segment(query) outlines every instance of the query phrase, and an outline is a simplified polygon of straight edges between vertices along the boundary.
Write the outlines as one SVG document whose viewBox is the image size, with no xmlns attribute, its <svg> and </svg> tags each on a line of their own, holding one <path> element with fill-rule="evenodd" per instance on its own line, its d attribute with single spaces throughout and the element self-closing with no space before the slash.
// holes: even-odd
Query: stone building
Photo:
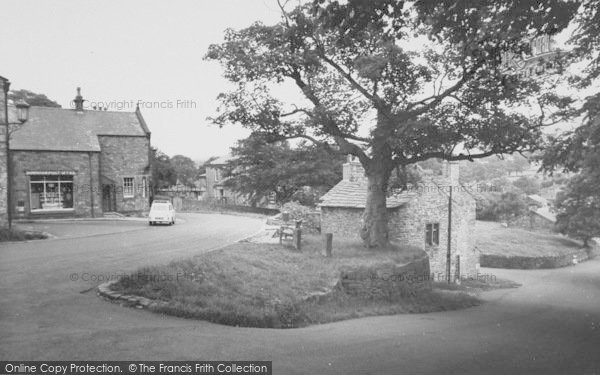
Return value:
<svg viewBox="0 0 600 375">
<path fill-rule="evenodd" d="M 224 167 L 232 157 L 230 156 L 221 156 L 210 162 L 205 165 L 206 169 L 205 175 L 201 176 L 205 181 L 205 186 L 206 190 L 204 198 L 230 204 L 236 204 L 239 199 L 238 195 L 223 185 L 227 178 L 224 175 Z"/>
<path fill-rule="evenodd" d="M 149 209 L 151 168 L 150 163 L 150 132 L 138 108 L 133 112 L 118 112 L 98 110 L 84 110 L 82 98 L 78 89 L 74 109 L 30 107 L 29 119 L 12 134 L 10 142 L 11 175 L 12 187 L 11 207 L 16 218 L 33 218 L 67 216 L 97 217 L 109 212 L 139 212 Z"/>
<path fill-rule="evenodd" d="M 443 175 L 426 177 L 419 185 L 409 191 L 387 196 L 387 207 L 390 239 L 401 245 L 417 246 L 425 250 L 429 256 L 431 273 L 437 279 L 443 280 L 447 275 L 448 257 L 450 262 L 450 274 L 452 278 L 476 277 L 479 265 L 479 255 L 474 247 L 472 238 L 475 221 L 475 200 L 469 191 L 458 182 L 458 163 L 447 163 Z M 335 237 L 360 239 L 359 232 L 367 194 L 368 182 L 360 163 L 349 158 L 343 167 L 343 179 L 326 194 L 322 198 L 320 205 L 321 215 L 321 233 L 333 233 Z"/>
</svg>

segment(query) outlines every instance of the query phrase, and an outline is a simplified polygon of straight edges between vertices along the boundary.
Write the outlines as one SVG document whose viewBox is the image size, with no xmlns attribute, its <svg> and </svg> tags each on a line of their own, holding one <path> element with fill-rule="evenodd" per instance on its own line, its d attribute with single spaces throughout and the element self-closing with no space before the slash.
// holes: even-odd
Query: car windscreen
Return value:
<svg viewBox="0 0 600 375">
<path fill-rule="evenodd" d="M 151 207 L 151 210 L 156 211 L 168 211 L 168 205 L 166 204 L 156 204 Z"/>
</svg>

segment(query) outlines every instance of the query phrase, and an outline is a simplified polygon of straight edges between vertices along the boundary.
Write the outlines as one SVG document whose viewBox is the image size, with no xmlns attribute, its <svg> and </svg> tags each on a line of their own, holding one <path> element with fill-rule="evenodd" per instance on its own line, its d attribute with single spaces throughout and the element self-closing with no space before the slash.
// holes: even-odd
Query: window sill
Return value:
<svg viewBox="0 0 600 375">
<path fill-rule="evenodd" d="M 30 211 L 31 214 L 46 214 L 59 213 L 63 213 L 74 212 L 74 209 L 72 208 L 65 208 L 61 209 L 35 209 Z"/>
</svg>

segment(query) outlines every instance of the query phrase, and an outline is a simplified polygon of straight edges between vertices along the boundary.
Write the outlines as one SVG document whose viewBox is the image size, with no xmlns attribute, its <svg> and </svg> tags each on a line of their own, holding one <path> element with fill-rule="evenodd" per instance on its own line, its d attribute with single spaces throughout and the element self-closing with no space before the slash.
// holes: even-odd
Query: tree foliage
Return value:
<svg viewBox="0 0 600 375">
<path fill-rule="evenodd" d="M 171 164 L 175 172 L 176 176 L 176 180 L 180 183 L 187 186 L 192 186 L 197 179 L 199 174 L 199 171 L 197 167 L 195 162 L 190 158 L 186 156 L 180 155 L 176 155 L 169 159 Z"/>
<path fill-rule="evenodd" d="M 557 194 L 556 203 L 556 207 L 558 212 L 557 217 L 556 229 L 560 232 L 582 240 L 583 240 L 586 247 L 591 238 L 600 235 L 600 176 L 596 173 L 583 173 L 572 178 L 565 189 Z"/>
<path fill-rule="evenodd" d="M 501 193 L 492 192 L 483 194 L 483 196 L 477 200 L 476 209 L 476 217 L 478 220 L 499 221 L 510 221 L 511 219 L 515 219 L 527 213 L 527 205 L 523 192 L 512 189 Z"/>
<path fill-rule="evenodd" d="M 165 154 L 156 148 L 151 148 L 150 157 L 150 161 L 152 172 L 152 188 L 155 192 L 162 188 L 166 188 L 175 184 L 177 180 L 177 175 L 175 170 L 168 155 Z"/>
<path fill-rule="evenodd" d="M 522 176 L 513 182 L 513 185 L 520 190 L 525 194 L 529 195 L 534 194 L 539 194 L 541 189 L 540 184 L 537 178 L 533 177 Z"/>
<path fill-rule="evenodd" d="M 271 142 L 259 135 L 253 135 L 246 139 L 238 141 L 237 146 L 232 148 L 233 158 L 227 163 L 225 186 L 248 197 L 252 203 L 256 203 L 263 199 L 275 193 L 277 203 L 282 204 L 294 199 L 303 200 L 307 203 L 314 203 L 314 197 L 307 196 L 315 193 L 320 195 L 341 180 L 344 155 L 333 153 L 321 146 L 308 144 L 303 142 L 296 147 L 292 147 L 285 141 Z"/>
<path fill-rule="evenodd" d="M 257 22 L 242 30 L 226 30 L 224 43 L 210 46 L 207 58 L 221 63 L 226 77 L 236 85 L 234 90 L 219 95 L 220 107 L 214 122 L 220 125 L 239 124 L 273 139 L 304 138 L 318 144 L 335 143 L 342 152 L 355 155 L 364 166 L 370 184 L 361 234 L 366 245 L 385 247 L 389 241 L 385 205 L 385 195 L 391 174 L 396 168 L 435 158 L 450 160 L 471 160 L 497 154 L 540 148 L 541 129 L 568 114 L 571 100 L 554 93 L 552 82 L 535 76 L 525 77 L 514 74 L 501 65 L 504 52 L 520 53 L 528 50 L 527 38 L 543 34 L 554 34 L 566 27 L 578 5 L 557 0 L 540 0 L 533 6 L 528 2 L 514 0 L 442 1 L 350 0 L 346 2 L 318 0 L 283 12 L 282 22 L 269 26 Z M 302 98 L 289 102 L 274 94 L 273 86 L 292 84 Z"/>
<path fill-rule="evenodd" d="M 60 108 L 62 107 L 57 102 L 50 99 L 44 94 L 38 94 L 28 90 L 23 89 L 19 90 L 14 90 L 9 92 L 8 97 L 11 100 L 15 103 L 22 100 L 31 106 L 51 107 Z"/>
</svg>

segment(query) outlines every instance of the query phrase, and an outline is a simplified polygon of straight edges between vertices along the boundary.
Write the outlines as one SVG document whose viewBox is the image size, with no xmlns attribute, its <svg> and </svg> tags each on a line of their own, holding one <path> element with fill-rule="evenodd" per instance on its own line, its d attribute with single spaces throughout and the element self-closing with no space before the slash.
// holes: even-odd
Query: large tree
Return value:
<svg viewBox="0 0 600 375">
<path fill-rule="evenodd" d="M 588 169 L 583 172 L 571 178 L 565 188 L 557 194 L 556 201 L 557 216 L 556 229 L 562 233 L 582 240 L 587 248 L 589 240 L 600 235 L 600 175 L 597 173 L 591 173 Z"/>
<path fill-rule="evenodd" d="M 157 192 L 159 189 L 168 187 L 175 184 L 177 180 L 177 174 L 169 156 L 165 154 L 156 148 L 152 147 L 150 154 L 150 161 L 152 172 L 152 182 L 151 186 L 153 191 Z"/>
<path fill-rule="evenodd" d="M 555 137 L 550 137 L 550 146 L 544 151 L 542 169 L 551 174 L 557 170 L 576 173 L 568 182 L 566 187 L 557 195 L 556 206 L 558 211 L 556 228 L 561 232 L 583 240 L 586 247 L 590 238 L 600 235 L 600 157 L 600 93 L 598 89 L 600 77 L 600 2 L 593 0 L 583 0 L 575 20 L 575 28 L 569 42 L 574 46 L 571 54 L 567 56 L 566 64 L 580 64 L 584 69 L 575 69 L 568 78 L 573 87 L 580 90 L 587 90 L 590 94 L 580 102 L 578 110 L 580 125 Z"/>
<path fill-rule="evenodd" d="M 390 176 L 395 169 L 432 158 L 448 160 L 471 160 L 497 154 L 533 150 L 538 147 L 542 128 L 559 120 L 550 114 L 569 106 L 570 100 L 552 93 L 552 82 L 536 76 L 522 76 L 510 71 L 502 64 L 502 54 L 529 52 L 527 39 L 544 34 L 554 34 L 566 27 L 577 5 L 556 0 L 540 0 L 535 4 L 517 0 L 443 1 L 350 0 L 345 2 L 318 0 L 288 11 L 282 6 L 282 22 L 269 26 L 257 23 L 241 30 L 226 30 L 224 43 L 211 45 L 206 58 L 221 62 L 226 77 L 236 85 L 234 90 L 219 95 L 221 106 L 214 122 L 220 125 L 239 124 L 277 139 L 304 138 L 318 144 L 335 142 L 342 152 L 355 155 L 364 166 L 369 182 L 361 235 L 367 247 L 385 247 L 389 243 L 386 207 L 386 193 Z M 282 85 L 288 98 L 290 85 L 297 88 L 298 100 L 284 100 L 273 88 Z"/>
<path fill-rule="evenodd" d="M 174 155 L 170 160 L 171 164 L 175 170 L 177 180 L 182 184 L 190 186 L 193 186 L 198 177 L 199 171 L 197 167 L 195 162 L 190 158 L 182 155 Z"/>
<path fill-rule="evenodd" d="M 8 98 L 16 102 L 23 100 L 31 106 L 51 107 L 60 108 L 62 106 L 55 101 L 50 99 L 44 94 L 40 94 L 24 89 L 18 90 L 9 91 Z"/>
<path fill-rule="evenodd" d="M 302 192 L 306 186 L 320 192 L 328 190 L 342 178 L 342 164 L 344 160 L 344 156 L 338 153 L 333 153 L 319 145 L 312 145 L 302 142 L 295 147 L 291 147 L 287 141 L 270 142 L 260 135 L 252 135 L 246 139 L 238 141 L 237 146 L 232 148 L 233 157 L 227 164 L 226 173 L 228 177 L 225 184 L 232 189 L 248 197 L 252 203 L 256 203 L 274 193 L 278 205 L 286 203 Z"/>
</svg>

